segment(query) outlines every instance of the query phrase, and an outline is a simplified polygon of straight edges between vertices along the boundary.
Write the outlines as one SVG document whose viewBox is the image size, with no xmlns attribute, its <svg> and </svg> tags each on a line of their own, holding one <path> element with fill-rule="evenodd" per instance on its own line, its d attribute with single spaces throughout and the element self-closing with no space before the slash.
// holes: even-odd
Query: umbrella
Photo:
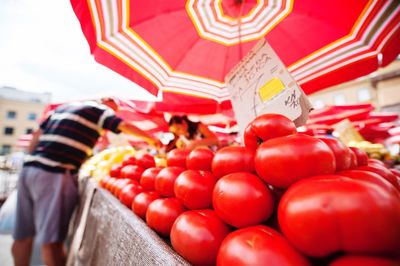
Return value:
<svg viewBox="0 0 400 266">
<path fill-rule="evenodd" d="M 261 38 L 266 38 L 307 94 L 369 73 L 388 64 L 396 58 L 400 50 L 400 2 L 391 0 L 363 0 L 355 1 L 339 0 L 335 1 L 289 0 L 266 1 L 260 0 L 222 0 L 218 1 L 204 0 L 171 0 L 167 1 L 157 0 L 140 1 L 130 0 L 71 0 L 72 6 L 80 22 L 82 30 L 89 44 L 92 53 L 97 61 L 145 88 L 154 95 L 162 93 L 167 110 L 170 106 L 179 107 L 182 101 L 170 102 L 177 97 L 183 97 L 188 106 L 183 107 L 190 111 L 197 110 L 191 105 L 199 103 L 200 107 L 216 112 L 220 110 L 215 104 L 230 100 L 223 78 Z"/>
</svg>

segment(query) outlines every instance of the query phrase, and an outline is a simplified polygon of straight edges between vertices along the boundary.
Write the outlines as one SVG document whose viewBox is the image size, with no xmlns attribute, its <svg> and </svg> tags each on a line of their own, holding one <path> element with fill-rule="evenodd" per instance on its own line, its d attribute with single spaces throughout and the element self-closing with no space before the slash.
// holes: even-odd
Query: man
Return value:
<svg viewBox="0 0 400 266">
<path fill-rule="evenodd" d="M 87 102 L 68 104 L 59 107 L 41 124 L 39 129 L 34 133 L 29 149 L 29 154 L 26 159 L 18 181 L 18 196 L 16 222 L 13 236 L 15 240 L 13 244 L 12 249 L 15 265 L 29 265 L 32 250 L 33 236 L 42 246 L 41 252 L 43 261 L 47 266 L 58 265 L 65 265 L 66 259 L 63 243 L 66 237 L 69 221 L 78 199 L 78 193 L 76 181 L 76 174 L 82 163 L 91 153 L 92 149 L 100 135 L 102 129 L 106 129 L 117 133 L 122 132 L 139 136 L 155 147 L 162 145 L 159 141 L 133 125 L 122 120 L 114 115 L 118 106 L 112 98 L 104 98 L 99 102 Z"/>
</svg>

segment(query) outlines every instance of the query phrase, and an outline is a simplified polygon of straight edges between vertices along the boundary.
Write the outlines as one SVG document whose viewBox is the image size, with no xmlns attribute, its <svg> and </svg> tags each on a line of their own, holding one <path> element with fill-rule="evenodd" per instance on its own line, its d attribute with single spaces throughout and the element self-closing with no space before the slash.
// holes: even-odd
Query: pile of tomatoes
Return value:
<svg viewBox="0 0 400 266">
<path fill-rule="evenodd" d="M 339 266 L 352 265 L 400 265 L 400 179 L 398 171 L 386 167 L 382 162 L 368 158 L 366 153 L 356 148 L 349 148 L 335 138 L 318 138 L 297 133 L 294 123 L 285 117 L 277 114 L 266 114 L 255 119 L 247 127 L 244 136 L 245 146 L 233 146 L 222 148 L 215 153 L 207 148 L 197 148 L 193 150 L 177 149 L 167 153 L 167 167 L 155 166 L 154 158 L 148 154 L 127 157 L 122 164 L 114 167 L 110 172 L 110 176 L 101 180 L 101 185 L 110 191 L 161 236 L 170 238 L 173 249 L 193 265 L 323 265 Z"/>
</svg>

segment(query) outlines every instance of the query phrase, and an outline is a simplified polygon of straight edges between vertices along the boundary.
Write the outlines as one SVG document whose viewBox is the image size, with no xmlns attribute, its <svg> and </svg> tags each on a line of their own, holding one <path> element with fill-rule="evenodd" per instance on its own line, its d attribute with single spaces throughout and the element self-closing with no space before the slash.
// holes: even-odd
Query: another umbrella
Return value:
<svg viewBox="0 0 400 266">
<path fill-rule="evenodd" d="M 190 104 L 200 102 L 203 107 L 208 104 L 213 105 L 229 100 L 229 95 L 224 82 L 224 77 L 256 43 L 261 38 L 266 38 L 307 94 L 369 73 L 390 63 L 400 52 L 400 0 L 363 0 L 355 1 L 339 0 L 335 1 L 287 0 L 266 1 L 260 0 L 224 0 L 220 1 L 192 0 L 171 0 L 167 1 L 157 0 L 140 1 L 130 0 L 70 0 L 95 59 L 105 65 L 155 94 L 162 92 L 166 103 L 178 94 L 189 96 L 185 100 Z M 211 112 L 218 111 L 218 107 L 212 106 Z M 189 110 L 196 110 L 189 105 Z"/>
</svg>

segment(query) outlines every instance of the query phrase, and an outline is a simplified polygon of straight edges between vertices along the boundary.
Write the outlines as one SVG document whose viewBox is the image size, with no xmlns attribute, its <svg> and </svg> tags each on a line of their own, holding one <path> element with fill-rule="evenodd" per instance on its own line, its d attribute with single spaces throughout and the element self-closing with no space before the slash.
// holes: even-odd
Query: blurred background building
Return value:
<svg viewBox="0 0 400 266">
<path fill-rule="evenodd" d="M 41 93 L 29 92 L 16 89 L 16 88 L 4 86 L 5 87 L 0 87 L 0 155 L 3 155 L 18 151 L 21 149 L 18 145 L 18 140 L 23 138 L 24 135 L 29 135 L 37 126 L 38 120 L 42 114 L 44 109 L 51 99 L 51 93 Z"/>
<path fill-rule="evenodd" d="M 371 74 L 358 79 L 335 86 L 308 96 L 315 108 L 321 108 L 330 105 L 348 105 L 362 103 L 371 103 L 375 106 L 377 110 L 400 112 L 400 58 L 399 58 L 386 67 L 379 70 Z"/>
</svg>

